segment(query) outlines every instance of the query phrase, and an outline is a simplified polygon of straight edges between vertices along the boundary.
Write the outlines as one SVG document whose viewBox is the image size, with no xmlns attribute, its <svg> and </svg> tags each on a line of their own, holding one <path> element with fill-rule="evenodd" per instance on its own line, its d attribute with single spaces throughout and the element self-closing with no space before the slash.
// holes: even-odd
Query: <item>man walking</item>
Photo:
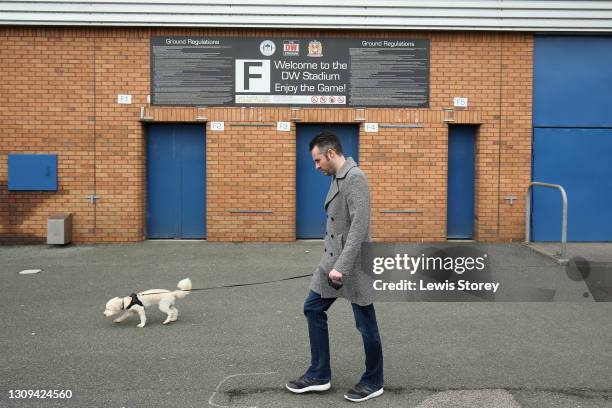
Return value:
<svg viewBox="0 0 612 408">
<path fill-rule="evenodd" d="M 365 372 L 358 383 L 343 396 L 349 401 L 361 402 L 383 394 L 383 361 L 382 348 L 373 303 L 372 279 L 361 269 L 361 243 L 370 241 L 370 193 L 366 176 L 351 157 L 345 158 L 337 135 L 331 132 L 322 132 L 311 141 L 309 146 L 316 169 L 333 178 L 324 204 L 327 216 L 324 254 L 311 280 L 309 294 L 304 303 L 304 313 L 307 318 L 311 353 L 311 365 L 303 376 L 286 384 L 288 390 L 295 393 L 327 391 L 331 386 L 331 373 L 328 329 L 326 312 L 338 297 L 343 297 L 351 302 L 357 329 L 361 334 L 365 351 Z"/>
</svg>

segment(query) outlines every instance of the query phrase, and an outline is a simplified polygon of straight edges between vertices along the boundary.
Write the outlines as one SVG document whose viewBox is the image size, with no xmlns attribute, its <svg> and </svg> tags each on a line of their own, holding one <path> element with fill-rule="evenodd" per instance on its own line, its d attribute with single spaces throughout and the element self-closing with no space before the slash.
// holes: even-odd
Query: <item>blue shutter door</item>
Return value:
<svg viewBox="0 0 612 408">
<path fill-rule="evenodd" d="M 150 125 L 147 130 L 147 238 L 203 239 L 206 235 L 206 220 L 205 213 L 206 205 L 205 128 L 200 125 Z"/>
<path fill-rule="evenodd" d="M 532 181 L 545 182 L 562 185 L 568 194 L 568 242 L 612 241 L 612 109 L 612 36 L 535 36 L 534 48 Z M 532 241 L 561 241 L 562 203 L 559 191 L 534 186 L 532 206 Z"/>
<path fill-rule="evenodd" d="M 447 239 L 474 239 L 474 192 L 475 170 L 475 152 L 476 126 L 449 126 L 448 153 L 448 187 L 447 218 Z"/>
</svg>

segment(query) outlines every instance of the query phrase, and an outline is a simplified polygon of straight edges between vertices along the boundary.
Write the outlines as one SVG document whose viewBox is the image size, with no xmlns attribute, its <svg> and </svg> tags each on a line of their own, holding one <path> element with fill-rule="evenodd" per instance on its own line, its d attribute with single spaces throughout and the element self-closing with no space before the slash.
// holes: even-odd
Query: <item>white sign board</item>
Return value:
<svg viewBox="0 0 612 408">
<path fill-rule="evenodd" d="M 464 97 L 455 97 L 453 101 L 453 103 L 454 107 L 467 108 L 468 106 L 468 98 Z"/>
<path fill-rule="evenodd" d="M 220 121 L 214 121 L 210 123 L 210 129 L 213 131 L 224 131 L 224 122 Z"/>
<path fill-rule="evenodd" d="M 284 131 L 289 132 L 291 129 L 291 123 L 289 122 L 277 122 L 277 131 Z"/>
<path fill-rule="evenodd" d="M 378 132 L 378 123 L 366 123 L 364 124 L 365 130 L 365 132 Z"/>
<path fill-rule="evenodd" d="M 126 94 L 119 94 L 117 97 L 117 103 L 120 104 L 131 104 L 132 102 L 132 95 Z"/>
</svg>

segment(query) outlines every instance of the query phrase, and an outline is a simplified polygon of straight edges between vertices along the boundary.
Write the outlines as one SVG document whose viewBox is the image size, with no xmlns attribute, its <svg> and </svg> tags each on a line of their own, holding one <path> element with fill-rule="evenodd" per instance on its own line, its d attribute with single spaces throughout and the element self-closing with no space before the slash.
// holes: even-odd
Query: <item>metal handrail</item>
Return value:
<svg viewBox="0 0 612 408">
<path fill-rule="evenodd" d="M 565 189 L 561 185 L 539 182 L 531 182 L 528 188 L 526 198 L 526 232 L 525 243 L 529 244 L 530 240 L 531 202 L 531 186 L 539 186 L 558 189 L 561 192 L 563 204 L 562 221 L 562 245 L 561 260 L 567 260 L 567 195 Z"/>
</svg>

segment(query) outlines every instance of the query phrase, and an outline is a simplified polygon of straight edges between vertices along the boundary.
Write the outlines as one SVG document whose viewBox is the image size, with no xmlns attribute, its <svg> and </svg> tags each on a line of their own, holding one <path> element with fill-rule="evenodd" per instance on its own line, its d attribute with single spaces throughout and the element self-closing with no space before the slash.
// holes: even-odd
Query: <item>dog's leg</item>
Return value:
<svg viewBox="0 0 612 408">
<path fill-rule="evenodd" d="M 173 305 L 170 306 L 170 307 L 172 314 L 171 320 L 169 321 L 173 322 L 177 320 L 178 318 L 178 309 Z"/>
<path fill-rule="evenodd" d="M 163 323 L 164 325 L 174 320 L 172 320 L 173 313 L 171 307 L 166 303 L 162 301 L 162 302 L 159 303 L 159 310 L 167 314 L 167 317 Z"/>
<path fill-rule="evenodd" d="M 120 323 L 130 316 L 132 314 L 131 311 L 125 311 L 121 316 L 117 317 L 114 321 L 116 323 Z"/>
<path fill-rule="evenodd" d="M 145 326 L 146 322 L 146 316 L 144 307 L 136 305 L 137 306 L 133 306 L 134 308 L 137 312 L 140 318 L 140 324 L 137 325 L 137 327 L 141 328 Z"/>
</svg>

